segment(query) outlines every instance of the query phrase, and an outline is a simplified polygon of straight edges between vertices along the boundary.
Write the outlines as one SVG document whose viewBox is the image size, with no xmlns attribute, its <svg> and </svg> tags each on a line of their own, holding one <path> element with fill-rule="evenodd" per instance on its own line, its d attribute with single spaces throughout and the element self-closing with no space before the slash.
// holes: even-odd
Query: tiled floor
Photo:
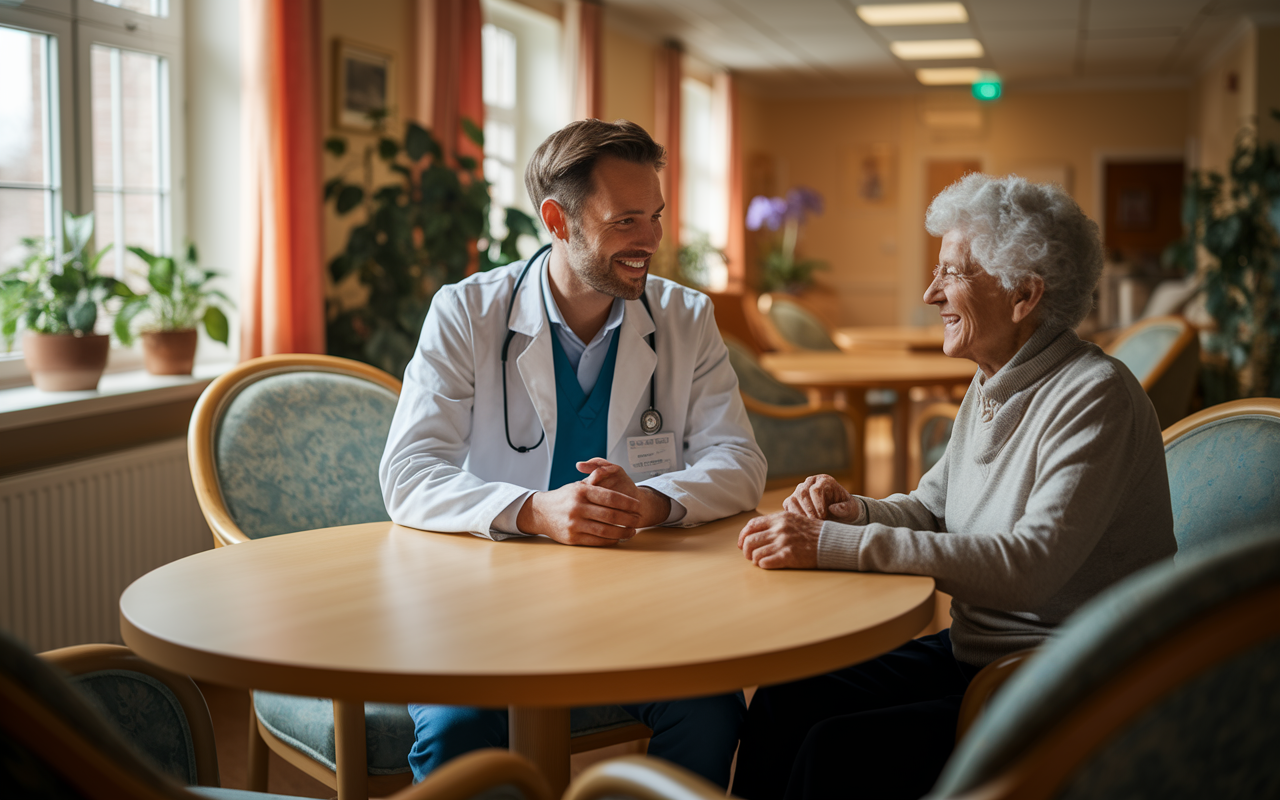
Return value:
<svg viewBox="0 0 1280 800">
<path fill-rule="evenodd" d="M 201 687 L 213 717 L 223 787 L 241 789 L 247 788 L 248 697 L 245 691 L 201 683 Z M 877 498 L 887 495 L 891 479 L 892 436 L 889 417 L 873 416 L 868 420 L 867 445 L 867 494 Z M 333 798 L 337 793 L 272 753 L 269 768 L 269 792 L 315 798 Z M 573 756 L 571 772 L 574 776 L 591 764 L 606 758 L 638 752 L 640 743 L 629 743 Z"/>
</svg>

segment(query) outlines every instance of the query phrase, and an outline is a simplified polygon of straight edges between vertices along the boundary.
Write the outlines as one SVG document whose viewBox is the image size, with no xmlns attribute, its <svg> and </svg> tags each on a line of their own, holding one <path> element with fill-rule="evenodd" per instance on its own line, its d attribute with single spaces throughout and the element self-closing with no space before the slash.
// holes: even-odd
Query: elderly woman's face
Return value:
<svg viewBox="0 0 1280 800">
<path fill-rule="evenodd" d="M 953 230 L 944 235 L 939 260 L 939 268 L 924 295 L 925 302 L 939 307 L 944 327 L 944 353 L 952 358 L 966 358 L 976 362 L 989 378 L 1016 352 L 1016 345 L 1010 353 L 1010 347 L 1018 338 L 1017 326 L 1013 318 L 1014 296 L 1000 285 L 999 280 L 971 261 L 967 243 L 958 231 Z"/>
</svg>

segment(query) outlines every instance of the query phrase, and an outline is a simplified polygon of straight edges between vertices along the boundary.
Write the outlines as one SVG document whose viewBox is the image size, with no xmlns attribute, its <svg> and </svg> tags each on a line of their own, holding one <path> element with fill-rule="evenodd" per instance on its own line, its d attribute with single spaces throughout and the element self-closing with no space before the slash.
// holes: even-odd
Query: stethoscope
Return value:
<svg viewBox="0 0 1280 800">
<path fill-rule="evenodd" d="M 512 443 L 510 435 L 507 390 L 507 361 L 509 345 L 517 332 L 509 329 L 501 351 L 504 418 L 506 437 L 509 447 L 519 453 L 526 453 L 539 447 L 545 439 L 545 428 L 539 441 L 532 446 L 517 446 Z M 650 399 L 649 408 L 641 414 L 641 430 L 646 436 L 655 434 L 662 428 L 662 416 L 656 408 L 656 368 L 650 380 Z M 551 249 L 551 244 L 542 247 L 527 261 L 518 278 L 509 301 L 506 319 L 508 329 L 516 296 L 531 267 L 538 258 Z M 640 300 L 656 325 L 646 293 L 641 293 Z M 647 338 L 649 346 L 656 354 L 655 335 L 651 332 Z"/>
</svg>

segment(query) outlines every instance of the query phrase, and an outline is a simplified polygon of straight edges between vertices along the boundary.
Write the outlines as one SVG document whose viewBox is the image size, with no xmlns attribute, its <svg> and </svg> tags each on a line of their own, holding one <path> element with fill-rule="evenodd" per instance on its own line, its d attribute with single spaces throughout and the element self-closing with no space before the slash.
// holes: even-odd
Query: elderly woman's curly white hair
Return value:
<svg viewBox="0 0 1280 800">
<path fill-rule="evenodd" d="M 926 229 L 938 238 L 956 229 L 969 246 L 971 260 L 999 280 L 1006 291 L 1017 288 L 1036 275 L 1044 282 L 1044 292 L 1039 304 L 1041 323 L 1064 329 L 1078 325 L 1092 308 L 1093 293 L 1103 269 L 1103 255 L 1098 226 L 1084 215 L 1077 203 L 1060 187 L 1050 184 L 1035 184 L 1013 174 L 1000 179 L 977 173 L 967 175 L 935 197 L 926 214 Z"/>
</svg>

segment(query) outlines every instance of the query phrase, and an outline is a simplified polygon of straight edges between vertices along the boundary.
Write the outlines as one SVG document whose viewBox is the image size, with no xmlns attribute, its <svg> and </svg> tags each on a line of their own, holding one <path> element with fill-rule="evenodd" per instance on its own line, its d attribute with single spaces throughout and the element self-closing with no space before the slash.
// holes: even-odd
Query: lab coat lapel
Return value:
<svg viewBox="0 0 1280 800">
<path fill-rule="evenodd" d="M 647 409 L 650 380 L 656 367 L 657 357 L 645 338 L 655 330 L 654 322 L 639 300 L 626 302 L 624 318 L 618 330 L 619 344 L 611 395 L 608 425 L 608 452 L 612 454 L 626 434 L 638 404 L 643 402 Z"/>
<path fill-rule="evenodd" d="M 553 354 L 550 329 L 543 304 L 542 283 L 545 279 L 549 257 L 544 256 L 532 267 L 528 276 L 519 289 L 512 312 L 509 328 L 532 339 L 516 359 L 519 375 L 532 402 L 546 436 L 544 444 L 547 453 L 553 452 L 555 446 L 557 414 Z M 537 441 L 537 434 L 530 431 L 531 441 Z M 513 339 L 513 349 L 518 343 Z"/>
</svg>

